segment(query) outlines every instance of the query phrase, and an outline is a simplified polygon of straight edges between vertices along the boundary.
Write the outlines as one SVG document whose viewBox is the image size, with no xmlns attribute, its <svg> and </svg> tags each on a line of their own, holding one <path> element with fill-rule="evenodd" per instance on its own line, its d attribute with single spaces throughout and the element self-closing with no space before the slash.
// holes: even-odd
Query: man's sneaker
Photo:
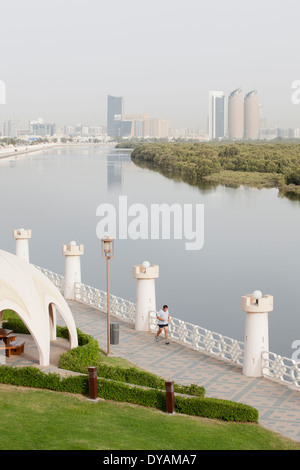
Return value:
<svg viewBox="0 0 300 470">
<path fill-rule="evenodd" d="M 166 343 L 168 346 L 169 342 L 170 341 L 166 341 L 165 345 Z"/>
<path fill-rule="evenodd" d="M 155 338 L 157 343 L 159 340 L 157 336 Z"/>
</svg>

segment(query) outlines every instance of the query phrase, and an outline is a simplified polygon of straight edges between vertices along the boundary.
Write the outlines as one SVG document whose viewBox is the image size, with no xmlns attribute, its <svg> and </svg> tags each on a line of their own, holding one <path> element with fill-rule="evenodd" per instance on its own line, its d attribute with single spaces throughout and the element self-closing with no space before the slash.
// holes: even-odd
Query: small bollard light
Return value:
<svg viewBox="0 0 300 470">
<path fill-rule="evenodd" d="M 97 376 L 97 371 L 96 367 L 90 367 L 88 368 L 89 376 L 89 400 L 96 401 L 98 400 L 98 395 Z"/>
<path fill-rule="evenodd" d="M 253 297 L 256 301 L 256 305 L 258 305 L 259 298 L 260 300 L 262 297 L 262 292 L 258 290 L 255 290 L 252 295 L 253 295 Z"/>
<path fill-rule="evenodd" d="M 169 414 L 175 414 L 175 410 L 174 393 L 174 383 L 171 381 L 167 381 L 165 382 L 166 394 L 166 413 Z"/>
</svg>

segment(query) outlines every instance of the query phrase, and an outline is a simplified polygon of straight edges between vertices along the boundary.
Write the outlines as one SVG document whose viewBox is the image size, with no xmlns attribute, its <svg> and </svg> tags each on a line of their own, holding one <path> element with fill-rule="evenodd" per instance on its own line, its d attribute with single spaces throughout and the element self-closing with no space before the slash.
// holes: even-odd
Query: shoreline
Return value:
<svg viewBox="0 0 300 470">
<path fill-rule="evenodd" d="M 32 148 L 27 148 L 31 146 L 23 148 L 24 147 L 19 148 L 15 148 L 7 152 L 0 153 L 0 159 L 9 158 L 13 157 L 41 151 L 50 149 L 54 148 L 75 147 L 98 147 L 115 146 L 115 143 L 100 143 L 102 144 L 96 143 L 56 143 L 54 144 L 47 144 L 37 145 Z"/>
<path fill-rule="evenodd" d="M 41 146 L 37 146 L 34 148 L 27 148 L 29 147 L 21 148 L 20 150 L 16 148 L 13 150 L 6 152 L 0 153 L 0 159 L 9 158 L 15 156 L 23 155 L 26 154 L 36 152 L 43 150 L 48 150 L 46 149 L 57 147 L 58 145 L 59 144 L 55 144 L 49 145 L 45 144 Z"/>
</svg>

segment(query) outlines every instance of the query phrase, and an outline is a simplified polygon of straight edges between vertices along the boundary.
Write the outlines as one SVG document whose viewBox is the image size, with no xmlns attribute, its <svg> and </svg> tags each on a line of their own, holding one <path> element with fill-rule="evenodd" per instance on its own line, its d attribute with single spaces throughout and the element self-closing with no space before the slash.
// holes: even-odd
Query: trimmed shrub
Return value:
<svg viewBox="0 0 300 470">
<path fill-rule="evenodd" d="M 10 329 L 17 333 L 22 334 L 30 334 L 29 330 L 27 328 L 20 318 L 15 314 L 12 315 L 12 316 L 2 321 L 2 328 L 9 329 Z"/>
<path fill-rule="evenodd" d="M 60 357 L 59 364 L 60 368 L 86 374 L 88 373 L 88 367 L 93 366 L 97 367 L 97 376 L 117 381 L 129 383 L 157 389 L 165 390 L 165 380 L 152 373 L 138 369 L 134 367 L 126 368 L 104 364 L 99 364 L 98 358 L 99 350 L 98 342 L 90 336 L 82 333 L 78 329 L 78 340 L 79 346 L 65 353 Z M 174 392 L 204 397 L 205 393 L 205 389 L 196 384 L 188 385 L 184 385 L 174 384 Z M 60 329 L 59 334 L 63 337 L 68 338 L 68 329 Z"/>
<path fill-rule="evenodd" d="M 78 342 L 78 347 L 72 349 L 65 353 L 60 356 L 59 363 L 59 368 L 63 369 L 76 371 L 80 372 L 84 369 L 97 363 L 99 352 L 99 345 L 97 341 L 92 337 L 88 335 L 83 333 L 77 328 Z M 57 327 L 57 335 L 64 338 L 69 339 L 68 331 L 67 327 Z M 87 373 L 87 370 L 84 372 Z"/>
<path fill-rule="evenodd" d="M 59 363 L 59 368 L 86 374 L 88 373 L 88 367 L 93 366 L 97 366 L 97 376 L 110 379 L 117 381 L 129 383 L 157 389 L 165 390 L 165 380 L 149 372 L 138 369 L 134 367 L 125 369 L 121 367 L 104 364 L 99 364 L 99 344 L 93 337 L 82 332 L 77 327 L 78 343 L 78 347 L 70 350 L 60 356 Z M 30 334 L 23 322 L 13 311 L 4 322 L 3 328 L 12 329 L 14 332 L 22 334 Z M 188 385 L 184 385 L 174 384 L 174 391 L 178 393 L 193 395 L 200 397 L 204 397 L 205 393 L 205 389 L 196 384 Z M 57 326 L 57 336 L 69 340 L 69 333 L 67 327 Z"/>
<path fill-rule="evenodd" d="M 97 366 L 98 380 L 98 396 L 104 399 L 138 404 L 143 406 L 156 408 L 162 411 L 166 411 L 165 390 L 165 380 L 151 373 L 135 368 L 123 368 L 99 363 L 99 346 L 96 340 L 77 329 L 79 346 L 62 355 L 59 362 L 59 368 L 79 372 L 84 375 L 62 377 L 58 374 L 52 373 L 46 374 L 34 367 L 16 368 L 4 365 L 0 366 L 0 382 L 20 386 L 48 389 L 56 391 L 88 395 L 89 391 L 89 380 L 87 374 L 87 368 L 93 365 Z M 228 421 L 258 422 L 258 411 L 250 406 L 226 400 L 220 400 L 213 398 L 204 398 L 205 389 L 195 384 L 189 386 L 174 384 L 175 400 L 175 412 L 184 414 Z M 13 315 L 5 323 L 5 328 L 12 329 L 16 332 L 24 334 L 29 333 L 20 318 Z M 57 336 L 69 339 L 68 328 L 57 326 Z"/>
<path fill-rule="evenodd" d="M 88 375 L 80 375 L 65 377 L 61 377 L 57 374 L 52 373 L 46 374 L 33 367 L 15 368 L 3 365 L 0 368 L 0 382 L 14 385 L 46 389 L 57 391 L 64 392 L 88 395 L 89 391 Z M 212 398 L 203 398 L 175 395 L 175 411 L 179 413 L 229 421 L 258 422 L 258 411 L 250 406 L 233 402 L 226 400 L 220 400 Z M 98 396 L 104 399 L 121 402 L 134 403 L 143 406 L 155 408 L 166 412 L 166 404 L 165 393 L 161 390 L 144 388 L 102 378 L 98 380 Z"/>
<path fill-rule="evenodd" d="M 221 399 L 209 398 L 200 399 L 196 397 L 192 397 L 184 398 L 186 397 L 175 396 L 174 400 L 175 402 L 175 408 L 177 412 L 189 415 L 198 416 L 214 419 L 218 419 L 228 421 L 251 422 L 258 422 L 259 414 L 256 409 L 248 405 Z"/>
</svg>

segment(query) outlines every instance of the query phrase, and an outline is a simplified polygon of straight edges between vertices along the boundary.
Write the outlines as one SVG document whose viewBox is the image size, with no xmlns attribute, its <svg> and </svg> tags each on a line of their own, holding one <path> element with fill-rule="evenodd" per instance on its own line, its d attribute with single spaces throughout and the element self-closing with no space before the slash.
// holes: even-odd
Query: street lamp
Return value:
<svg viewBox="0 0 300 470">
<path fill-rule="evenodd" d="M 107 281 L 107 356 L 111 355 L 110 354 L 110 266 L 109 262 L 112 257 L 113 259 L 114 253 L 114 239 L 110 238 L 109 236 L 105 236 L 105 237 L 101 239 L 102 251 L 102 257 L 107 260 L 106 261 Z"/>
</svg>

